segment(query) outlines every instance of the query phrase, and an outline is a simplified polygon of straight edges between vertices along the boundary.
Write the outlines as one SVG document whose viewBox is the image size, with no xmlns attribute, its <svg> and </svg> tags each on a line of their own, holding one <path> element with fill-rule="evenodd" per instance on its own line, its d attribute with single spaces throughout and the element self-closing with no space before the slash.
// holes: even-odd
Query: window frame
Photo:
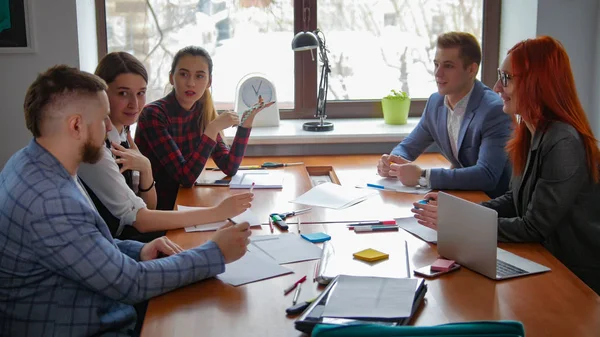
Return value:
<svg viewBox="0 0 600 337">
<path fill-rule="evenodd" d="M 280 119 L 309 119 L 314 118 L 317 102 L 317 74 L 318 60 L 312 60 L 309 52 L 295 52 L 294 57 L 294 109 L 280 109 Z M 483 0 L 482 47 L 482 59 L 481 70 L 482 82 L 491 88 L 496 81 L 499 62 L 501 9 L 502 0 Z M 339 118 L 383 118 L 381 99 L 369 100 L 327 101 L 326 113 L 328 118 L 334 119 Z M 98 43 L 98 56 L 99 60 L 108 53 L 107 40 L 106 15 L 105 0 L 95 0 L 96 8 L 97 37 Z M 294 34 L 303 31 L 303 1 L 295 0 L 294 5 Z M 412 99 L 409 113 L 409 117 L 420 117 L 424 109 L 427 99 Z M 314 31 L 317 27 L 317 0 L 307 0 L 310 7 L 310 19 L 308 25 L 309 31 Z"/>
</svg>

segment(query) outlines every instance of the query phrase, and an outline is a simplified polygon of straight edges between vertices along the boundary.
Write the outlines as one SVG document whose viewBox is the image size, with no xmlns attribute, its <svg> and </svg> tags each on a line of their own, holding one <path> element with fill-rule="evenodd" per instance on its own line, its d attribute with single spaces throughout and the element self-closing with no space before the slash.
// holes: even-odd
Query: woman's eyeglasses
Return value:
<svg viewBox="0 0 600 337">
<path fill-rule="evenodd" d="M 501 83 L 503 87 L 507 87 L 508 83 L 508 80 L 510 80 L 514 77 L 516 76 L 512 75 L 511 75 L 499 69 L 497 71 L 498 75 L 498 79 Z"/>
</svg>

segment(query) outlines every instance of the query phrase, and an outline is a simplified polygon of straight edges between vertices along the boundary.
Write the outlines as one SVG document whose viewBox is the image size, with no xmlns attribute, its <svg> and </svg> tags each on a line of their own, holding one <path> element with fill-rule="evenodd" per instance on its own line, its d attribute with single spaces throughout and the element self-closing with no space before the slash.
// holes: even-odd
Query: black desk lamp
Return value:
<svg viewBox="0 0 600 337">
<path fill-rule="evenodd" d="M 326 112 L 326 103 L 328 88 L 328 78 L 331 71 L 327 54 L 328 50 L 325 44 L 325 35 L 318 29 L 313 32 L 307 31 L 303 31 L 296 34 L 292 41 L 292 49 L 295 51 L 300 51 L 311 50 L 311 56 L 313 49 L 319 49 L 319 58 L 322 62 L 321 77 L 319 83 L 319 87 L 317 101 L 317 105 L 315 117 L 320 120 L 317 122 L 308 122 L 303 124 L 303 130 L 310 131 L 329 131 L 333 130 L 333 123 L 324 121 L 327 117 Z"/>
</svg>

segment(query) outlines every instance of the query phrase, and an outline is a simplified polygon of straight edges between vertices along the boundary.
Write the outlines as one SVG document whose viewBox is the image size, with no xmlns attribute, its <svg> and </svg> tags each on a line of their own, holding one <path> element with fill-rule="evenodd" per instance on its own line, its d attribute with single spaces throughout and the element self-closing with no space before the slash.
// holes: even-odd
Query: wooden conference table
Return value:
<svg viewBox="0 0 600 337">
<path fill-rule="evenodd" d="M 518 320 L 524 324 L 528 336 L 600 336 L 600 298 L 589 288 L 539 244 L 499 244 L 502 248 L 552 268 L 551 272 L 501 281 L 493 281 L 465 268 L 429 281 L 425 301 L 413 320 L 413 325 L 433 325 L 454 322 L 480 320 Z M 205 280 L 152 299 L 149 304 L 141 336 L 300 336 L 300 332 L 294 329 L 294 318 L 285 317 L 285 309 L 291 305 L 292 296 L 283 296 L 283 290 L 302 276 L 307 275 L 308 279 L 302 286 L 299 301 L 309 300 L 323 290 L 312 279 L 317 261 L 287 264 L 295 273 L 236 287 L 224 283 L 217 279 Z M 285 167 L 284 189 L 280 190 L 254 190 L 255 196 L 251 210 L 266 220 L 269 213 L 296 210 L 304 207 L 287 202 L 312 188 L 306 167 L 331 166 L 342 185 L 354 186 L 375 172 L 378 155 L 356 155 L 350 156 L 262 157 L 244 158 L 243 166 L 267 162 L 304 162 L 305 166 Z M 301 216 L 302 222 L 335 220 L 356 220 L 389 219 L 410 215 L 411 204 L 423 196 L 383 191 L 363 202 L 341 211 L 319 208 Z M 407 241 L 412 266 L 418 268 L 432 263 L 437 257 L 436 246 L 427 243 L 403 231 L 357 234 L 348 230 L 341 224 L 302 224 L 302 232 L 328 232 L 337 241 L 355 239 L 358 234 L 371 248 L 401 246 Z M 228 195 L 239 192 L 222 187 L 180 189 L 177 204 L 191 206 L 206 206 L 218 202 Z M 202 244 L 212 233 L 185 233 L 183 229 L 168 232 L 168 237 L 186 249 Z M 416 161 L 423 167 L 448 167 L 448 163 L 440 154 L 425 154 Z M 482 201 L 488 199 L 482 192 L 450 192 L 471 201 Z M 260 229 L 252 229 L 253 235 L 270 234 L 268 225 Z M 218 172 L 204 171 L 202 175 L 211 176 Z M 296 225 L 290 225 L 289 232 L 297 232 Z M 293 217 L 287 222 L 296 222 Z"/>
</svg>

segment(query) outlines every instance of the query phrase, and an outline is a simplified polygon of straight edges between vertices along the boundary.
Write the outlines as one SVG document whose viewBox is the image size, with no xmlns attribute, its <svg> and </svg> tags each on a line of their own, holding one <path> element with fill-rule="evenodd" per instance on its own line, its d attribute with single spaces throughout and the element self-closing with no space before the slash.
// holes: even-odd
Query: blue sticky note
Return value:
<svg viewBox="0 0 600 337">
<path fill-rule="evenodd" d="M 318 232 L 316 233 L 311 233 L 301 234 L 301 237 L 313 243 L 318 243 L 330 240 L 331 239 L 330 235 L 327 234 L 322 232 Z"/>
</svg>

